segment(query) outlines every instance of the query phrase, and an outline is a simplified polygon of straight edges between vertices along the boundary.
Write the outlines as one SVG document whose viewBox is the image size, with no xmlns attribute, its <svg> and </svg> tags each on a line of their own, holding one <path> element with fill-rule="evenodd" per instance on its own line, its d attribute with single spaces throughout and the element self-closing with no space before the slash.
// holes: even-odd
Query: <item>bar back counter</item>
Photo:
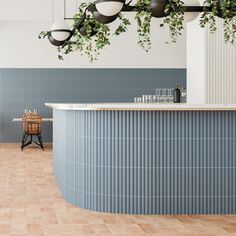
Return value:
<svg viewBox="0 0 236 236">
<path fill-rule="evenodd" d="M 133 104 L 45 104 L 53 109 L 53 153 L 54 173 L 64 197 L 69 202 L 81 208 L 102 212 L 136 214 L 236 214 L 236 105 L 217 105 Z"/>
</svg>

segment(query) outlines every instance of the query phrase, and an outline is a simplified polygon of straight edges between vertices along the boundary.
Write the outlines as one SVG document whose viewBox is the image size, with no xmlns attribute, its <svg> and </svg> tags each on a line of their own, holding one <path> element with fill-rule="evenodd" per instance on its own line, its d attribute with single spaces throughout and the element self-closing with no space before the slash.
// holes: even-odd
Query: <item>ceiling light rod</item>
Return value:
<svg viewBox="0 0 236 236">
<path fill-rule="evenodd" d="M 188 12 L 202 12 L 204 11 L 204 7 L 202 6 L 185 6 L 185 10 L 183 11 Z M 122 11 L 127 12 L 137 11 L 136 7 L 135 6 L 125 5 L 122 10 Z M 211 7 L 210 8 L 209 6 L 208 11 L 211 11 Z"/>
<path fill-rule="evenodd" d="M 66 32 L 71 33 L 71 30 L 63 29 L 53 29 L 55 30 L 50 30 L 50 32 Z"/>
<path fill-rule="evenodd" d="M 210 12 L 212 9 L 212 7 L 195 6 L 185 6 L 185 10 L 183 11 L 188 12 L 201 12 L 206 11 L 206 10 Z M 136 12 L 137 10 L 138 9 L 134 6 L 126 5 L 125 4 L 121 11 L 124 12 Z M 87 9 L 88 11 L 93 12 L 97 11 L 97 10 L 94 4 L 91 4 Z M 74 18 L 68 17 L 64 17 L 65 20 L 71 20 Z"/>
</svg>

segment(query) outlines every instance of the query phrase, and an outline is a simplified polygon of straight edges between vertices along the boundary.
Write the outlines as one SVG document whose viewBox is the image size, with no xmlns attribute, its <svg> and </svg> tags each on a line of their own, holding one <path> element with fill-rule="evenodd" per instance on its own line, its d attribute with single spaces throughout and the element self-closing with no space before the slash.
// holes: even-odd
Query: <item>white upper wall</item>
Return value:
<svg viewBox="0 0 236 236">
<path fill-rule="evenodd" d="M 199 27 L 198 19 L 197 21 L 190 22 L 187 27 L 187 39 L 188 37 L 187 44 L 187 79 L 188 103 L 193 104 L 205 104 L 205 71 L 206 67 L 205 60 L 205 30 Z"/>
<path fill-rule="evenodd" d="M 132 20 L 132 24 L 129 28 L 128 32 L 121 36 L 113 38 L 110 46 L 103 50 L 98 60 L 91 64 L 88 60 L 86 56 L 81 56 L 77 53 L 65 56 L 63 61 L 58 61 L 56 47 L 52 46 L 47 40 L 38 40 L 38 32 L 49 29 L 53 21 L 62 20 L 64 16 L 64 5 L 62 0 L 54 0 L 53 5 L 51 0 L 0 0 L 0 30 L 1 34 L 0 43 L 0 68 L 186 68 L 186 45 L 185 34 L 179 40 L 177 44 L 171 45 L 164 43 L 169 40 L 168 28 L 159 28 L 160 20 L 153 18 L 152 23 L 152 49 L 148 54 L 137 45 L 136 23 L 133 19 L 134 13 L 128 13 L 128 17 Z M 67 7 L 67 18 L 73 14 L 73 10 L 76 6 L 76 0 L 67 0 L 71 3 Z M 114 22 L 114 26 L 118 23 Z"/>
</svg>

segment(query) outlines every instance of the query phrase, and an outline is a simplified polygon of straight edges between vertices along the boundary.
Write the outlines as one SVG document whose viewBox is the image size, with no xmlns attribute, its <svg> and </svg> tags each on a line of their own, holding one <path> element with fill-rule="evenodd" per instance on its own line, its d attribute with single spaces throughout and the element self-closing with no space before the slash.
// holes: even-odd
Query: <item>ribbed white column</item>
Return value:
<svg viewBox="0 0 236 236">
<path fill-rule="evenodd" d="M 203 30 L 199 28 L 198 21 L 189 24 L 187 31 L 187 79 L 188 101 L 190 103 L 195 103 L 200 104 L 204 103 L 209 104 L 236 104 L 236 98 L 236 45 L 232 46 L 229 42 L 227 45 L 224 41 L 223 21 L 219 18 L 217 18 L 217 31 L 213 36 L 207 28 Z"/>
<path fill-rule="evenodd" d="M 205 39 L 206 47 L 205 61 L 206 65 L 205 74 L 205 91 L 206 103 L 213 103 L 221 104 L 219 103 L 228 104 L 236 103 L 236 50 L 236 46 L 233 46 L 224 42 L 224 37 L 223 22 L 220 18 L 217 21 L 217 32 L 213 35 L 210 34 L 209 30 L 206 30 L 206 35 Z"/>
</svg>

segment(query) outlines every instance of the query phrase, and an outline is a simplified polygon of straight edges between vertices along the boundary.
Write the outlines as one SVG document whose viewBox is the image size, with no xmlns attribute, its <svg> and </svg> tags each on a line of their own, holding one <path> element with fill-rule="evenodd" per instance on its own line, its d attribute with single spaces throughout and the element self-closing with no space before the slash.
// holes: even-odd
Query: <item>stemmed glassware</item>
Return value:
<svg viewBox="0 0 236 236">
<path fill-rule="evenodd" d="M 135 103 L 173 103 L 173 90 L 175 89 L 167 88 L 158 88 L 154 90 L 156 91 L 156 94 L 154 95 L 144 95 L 141 97 L 135 97 L 134 100 Z"/>
<path fill-rule="evenodd" d="M 156 94 L 157 98 L 154 100 L 158 103 L 172 103 L 173 101 L 173 89 L 167 88 L 161 88 L 163 89 L 158 88 L 157 90 L 156 88 Z"/>
<path fill-rule="evenodd" d="M 173 93 L 173 89 L 168 89 L 168 103 L 173 103 L 173 98 L 174 100 Z"/>
</svg>

